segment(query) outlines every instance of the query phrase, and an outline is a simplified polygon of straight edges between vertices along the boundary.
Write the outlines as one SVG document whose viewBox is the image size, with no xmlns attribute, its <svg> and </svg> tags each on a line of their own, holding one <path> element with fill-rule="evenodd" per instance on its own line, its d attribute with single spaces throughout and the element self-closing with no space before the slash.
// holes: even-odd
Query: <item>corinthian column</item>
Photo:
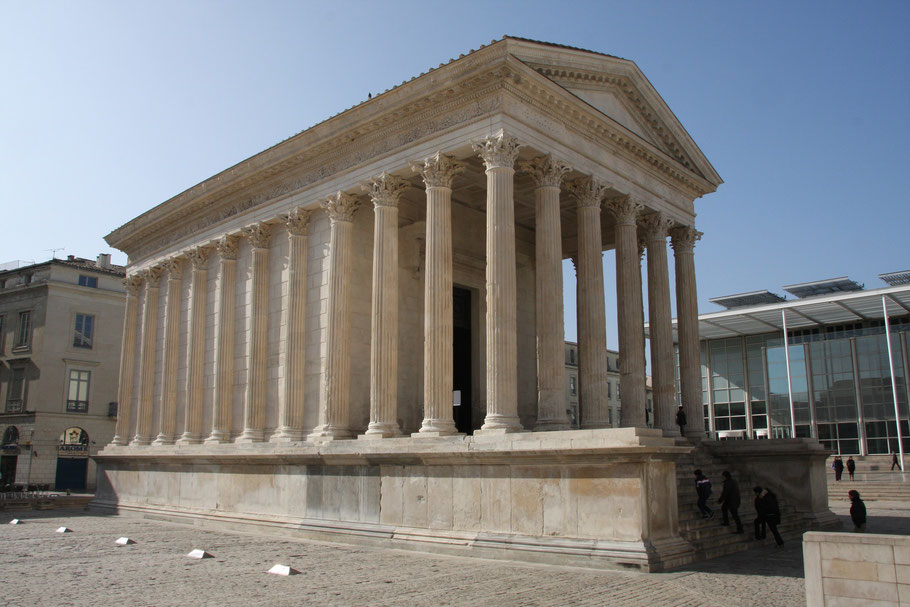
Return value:
<svg viewBox="0 0 910 607">
<path fill-rule="evenodd" d="M 481 431 L 509 432 L 522 430 L 518 416 L 517 395 L 517 312 L 514 208 L 514 164 L 521 144 L 501 130 L 496 134 L 473 146 L 486 164 L 487 186 L 486 244 L 486 357 L 487 413 Z"/>
<path fill-rule="evenodd" d="M 701 393 L 701 379 L 696 278 L 694 263 L 694 246 L 703 234 L 688 225 L 670 229 L 671 245 L 674 249 L 675 261 L 676 291 L 681 393 L 683 406 L 687 417 L 686 436 L 692 438 L 705 438 L 704 417 Z"/>
<path fill-rule="evenodd" d="M 616 248 L 618 313 L 619 320 L 618 327 L 620 351 L 621 421 L 622 427 L 646 427 L 646 397 L 644 345 L 642 335 L 642 301 L 640 255 L 638 250 L 637 219 L 644 206 L 626 197 L 619 197 L 610 201 L 608 207 L 616 219 L 615 236 Z"/>
<path fill-rule="evenodd" d="M 605 304 L 601 228 L 601 201 L 607 187 L 591 178 L 581 178 L 568 185 L 569 189 L 578 200 L 577 212 L 578 232 L 578 327 L 580 402 L 581 416 L 580 424 L 582 428 L 601 428 L 610 426 L 608 391 L 608 371 L 606 338 Z"/>
<path fill-rule="evenodd" d="M 643 228 L 647 251 L 650 338 L 651 342 L 652 380 L 654 415 L 654 427 L 660 428 L 668 435 L 675 436 L 679 434 L 675 421 L 675 385 L 673 352 L 671 308 L 666 243 L 668 229 L 672 226 L 672 221 L 660 213 L 653 213 L 643 218 L 641 223 Z"/>
<path fill-rule="evenodd" d="M 284 376 L 285 386 L 285 396 L 279 399 L 278 428 L 270 442 L 283 442 L 300 441 L 304 439 L 305 356 L 306 291 L 308 233 L 312 212 L 297 207 L 287 216 L 286 223 L 288 230 L 289 245 L 288 280 L 288 305 L 286 363 Z"/>
<path fill-rule="evenodd" d="M 372 290 L 371 358 L 370 377 L 370 421 L 365 436 L 379 438 L 399 436 L 401 432 L 397 422 L 398 336 L 398 206 L 401 193 L 411 185 L 406 181 L 384 172 L 361 187 L 369 193 L 374 206 L 374 234 Z"/>
<path fill-rule="evenodd" d="M 233 389 L 236 263 L 238 240 L 235 236 L 225 236 L 214 244 L 220 258 L 219 265 L 219 309 L 215 358 L 215 385 L 213 401 L 212 432 L 205 442 L 209 444 L 229 442 L 231 430 L 231 418 L 233 403 Z"/>
<path fill-rule="evenodd" d="M 136 343 L 138 315 L 138 294 L 143 280 L 135 275 L 129 275 L 123 281 L 126 292 L 125 312 L 119 376 L 117 417 L 115 435 L 112 440 L 112 445 L 125 445 L 129 444 Z"/>
<path fill-rule="evenodd" d="M 188 364 L 186 386 L 186 400 L 184 432 L 182 436 L 177 442 L 181 444 L 196 444 L 202 442 L 203 382 L 204 358 L 207 279 L 207 267 L 209 251 L 206 247 L 196 247 L 187 254 L 192 266 L 192 278 L 189 316 L 190 322 L 188 344 Z"/>
<path fill-rule="evenodd" d="M 563 313 L 562 256 L 562 241 L 560 217 L 560 185 L 569 168 L 565 163 L 546 156 L 536 158 L 530 162 L 521 164 L 521 170 L 529 174 L 535 183 L 536 220 L 535 225 L 535 284 L 536 288 L 535 311 L 537 346 L 538 406 L 536 431 L 565 429 L 569 427 L 565 403 L 565 347 Z"/>
<path fill-rule="evenodd" d="M 426 187 L 427 204 L 424 339 L 424 418 L 419 432 L 420 436 L 436 436 L 456 434 L 456 427 L 453 420 L 452 398 L 453 382 L 453 309 L 451 208 L 452 179 L 465 168 L 448 156 L 438 153 L 411 168 L 421 173 Z"/>
<path fill-rule="evenodd" d="M 250 241 L 252 249 L 252 280 L 250 314 L 251 324 L 248 373 L 244 409 L 244 430 L 235 442 L 263 442 L 264 436 L 267 384 L 267 342 L 268 318 L 269 254 L 270 225 L 262 222 L 243 229 L 244 236 Z"/>
<path fill-rule="evenodd" d="M 309 440 L 328 440 L 350 438 L 349 419 L 350 351 L 350 277 L 352 261 L 353 216 L 359 206 L 359 200 L 354 196 L 340 191 L 322 203 L 330 219 L 330 242 L 328 288 L 326 343 L 320 400 L 319 424 L 309 436 Z"/>
<path fill-rule="evenodd" d="M 167 289 L 165 309 L 164 366 L 159 414 L 159 433 L 153 445 L 172 445 L 176 439 L 177 372 L 178 365 L 179 345 L 180 306 L 183 260 L 179 258 L 173 258 L 165 261 L 162 265 L 168 271 Z"/>
<path fill-rule="evenodd" d="M 153 393 L 155 370 L 155 355 L 157 336 L 157 327 L 159 284 L 162 271 L 162 267 L 154 267 L 143 271 L 142 276 L 146 283 L 145 297 L 143 314 L 140 371 L 139 384 L 139 402 L 136 433 L 130 445 L 140 446 L 149 445 L 152 439 L 151 435 L 153 418 Z"/>
</svg>

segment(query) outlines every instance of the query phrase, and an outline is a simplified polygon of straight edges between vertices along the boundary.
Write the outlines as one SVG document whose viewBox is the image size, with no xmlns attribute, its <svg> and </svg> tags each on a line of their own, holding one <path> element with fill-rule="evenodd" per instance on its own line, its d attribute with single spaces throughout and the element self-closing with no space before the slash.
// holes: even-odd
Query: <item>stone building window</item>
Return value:
<svg viewBox="0 0 910 607">
<path fill-rule="evenodd" d="M 67 403 L 66 408 L 67 412 L 86 413 L 88 407 L 90 380 L 90 371 L 70 369 Z"/>
<path fill-rule="evenodd" d="M 79 275 L 78 282 L 79 286 L 83 286 L 93 288 L 97 288 L 98 284 L 97 277 L 85 275 Z"/>
<path fill-rule="evenodd" d="M 94 319 L 94 315 L 80 314 L 76 314 L 75 318 L 74 337 L 73 346 L 79 348 L 92 349 L 92 344 Z"/>
<path fill-rule="evenodd" d="M 31 311 L 23 311 L 19 313 L 19 324 L 14 348 L 26 348 L 30 345 L 31 327 Z"/>
<path fill-rule="evenodd" d="M 10 370 L 10 377 L 7 390 L 6 413 L 18 413 L 24 411 L 26 391 L 25 367 L 12 367 Z"/>
</svg>

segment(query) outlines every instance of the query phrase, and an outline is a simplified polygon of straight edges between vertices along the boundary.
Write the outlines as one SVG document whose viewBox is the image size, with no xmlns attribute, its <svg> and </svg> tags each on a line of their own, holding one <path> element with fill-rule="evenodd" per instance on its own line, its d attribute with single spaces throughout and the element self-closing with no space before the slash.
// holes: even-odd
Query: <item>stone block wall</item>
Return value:
<svg viewBox="0 0 910 607">
<path fill-rule="evenodd" d="M 808 607 L 833 607 L 862 605 L 880 607 L 910 606 L 910 537 L 893 535 L 810 532 L 804 535 L 803 542 L 806 594 Z"/>
</svg>

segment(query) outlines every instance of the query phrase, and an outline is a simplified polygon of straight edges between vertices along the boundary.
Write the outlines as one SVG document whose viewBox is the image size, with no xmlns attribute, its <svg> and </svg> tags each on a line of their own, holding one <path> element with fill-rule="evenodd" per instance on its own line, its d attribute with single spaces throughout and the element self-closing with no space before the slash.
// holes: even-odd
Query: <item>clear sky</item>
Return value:
<svg viewBox="0 0 910 607">
<path fill-rule="evenodd" d="M 726 182 L 718 191 L 696 202 L 698 228 L 706 234 L 696 250 L 700 310 L 716 310 L 709 297 L 762 289 L 782 293 L 781 285 L 846 275 L 871 288 L 884 286 L 876 274 L 910 268 L 910 2 L 643 2 L 500 2 L 200 1 L 25 2 L 0 0 L 0 201 L 3 213 L 0 261 L 49 259 L 52 252 L 88 257 L 113 251 L 115 262 L 125 263 L 125 255 L 109 249 L 102 236 L 143 212 L 220 171 L 375 94 L 505 34 L 576 46 L 635 60 Z M 608 288 L 608 344 L 616 347 L 615 306 Z M 606 254 L 607 285 L 614 282 L 612 253 Z M 566 339 L 575 339 L 574 318 L 567 320 Z M 570 292 L 566 312 L 575 312 Z"/>
</svg>

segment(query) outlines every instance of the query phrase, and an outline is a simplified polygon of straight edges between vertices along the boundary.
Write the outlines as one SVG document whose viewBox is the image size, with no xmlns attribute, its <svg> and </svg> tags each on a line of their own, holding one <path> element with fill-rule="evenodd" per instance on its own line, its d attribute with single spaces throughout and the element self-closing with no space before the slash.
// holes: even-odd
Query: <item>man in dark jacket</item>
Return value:
<svg viewBox="0 0 910 607">
<path fill-rule="evenodd" d="M 769 490 L 764 489 L 760 486 L 755 486 L 753 490 L 756 496 L 754 502 L 754 506 L 757 514 L 754 524 L 755 538 L 759 540 L 766 538 L 766 526 L 770 529 L 778 546 L 782 546 L 784 543 L 777 529 L 777 525 L 781 522 L 781 516 L 777 499 L 775 494 Z"/>
<path fill-rule="evenodd" d="M 855 490 L 851 490 L 848 494 L 851 504 L 850 511 L 851 519 L 854 525 L 854 532 L 859 533 L 865 533 L 866 529 L 866 518 L 867 520 L 866 509 L 863 500 L 861 500 L 859 492 Z"/>
<path fill-rule="evenodd" d="M 728 527 L 730 516 L 736 524 L 736 529 L 733 533 L 743 533 L 743 526 L 740 518 L 738 514 L 738 509 L 741 503 L 741 499 L 738 484 L 732 477 L 729 471 L 723 471 L 723 486 L 721 495 L 718 501 L 722 506 L 723 525 Z"/>
<path fill-rule="evenodd" d="M 685 427 L 687 423 L 687 418 L 682 405 L 681 404 L 678 408 L 675 419 L 676 424 L 679 426 L 680 435 L 685 437 Z"/>
<path fill-rule="evenodd" d="M 710 480 L 704 475 L 700 469 L 696 469 L 694 472 L 696 478 L 695 483 L 698 497 L 697 506 L 701 513 L 703 518 L 709 518 L 713 517 L 713 510 L 706 504 L 711 494 L 712 490 Z"/>
</svg>

